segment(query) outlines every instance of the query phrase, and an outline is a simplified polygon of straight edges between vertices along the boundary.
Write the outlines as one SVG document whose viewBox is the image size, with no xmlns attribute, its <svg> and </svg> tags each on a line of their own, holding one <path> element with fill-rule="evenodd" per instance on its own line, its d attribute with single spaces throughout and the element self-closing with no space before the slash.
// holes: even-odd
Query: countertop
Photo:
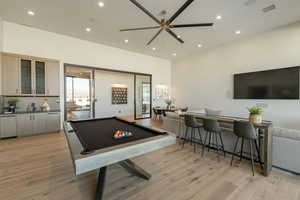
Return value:
<svg viewBox="0 0 300 200">
<path fill-rule="evenodd" d="M 5 116 L 14 115 L 23 114 L 38 113 L 47 113 L 60 112 L 60 110 L 52 110 L 48 111 L 34 111 L 36 112 L 29 111 L 31 112 L 23 111 L 18 111 L 15 113 L 2 113 L 4 112 L 0 113 L 0 116 Z"/>
</svg>

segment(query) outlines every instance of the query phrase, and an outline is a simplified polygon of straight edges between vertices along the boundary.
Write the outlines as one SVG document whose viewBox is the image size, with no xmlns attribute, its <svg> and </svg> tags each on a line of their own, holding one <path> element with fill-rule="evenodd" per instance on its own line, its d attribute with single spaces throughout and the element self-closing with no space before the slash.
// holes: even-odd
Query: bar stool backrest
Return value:
<svg viewBox="0 0 300 200">
<path fill-rule="evenodd" d="M 216 119 L 205 119 L 203 120 L 204 124 L 204 129 L 209 132 L 221 132 L 221 129 L 219 123 Z"/>
<path fill-rule="evenodd" d="M 153 111 L 155 115 L 161 115 L 162 113 L 163 112 L 159 109 L 153 108 Z"/>
<path fill-rule="evenodd" d="M 196 118 L 191 115 L 184 115 L 185 126 L 188 127 L 197 127 L 199 123 L 197 122 Z"/>
<path fill-rule="evenodd" d="M 245 138 L 248 139 L 257 139 L 258 136 L 256 131 L 252 123 L 245 121 L 234 121 L 234 128 L 233 126 L 234 134 L 235 134 L 239 137 Z"/>
<path fill-rule="evenodd" d="M 181 109 L 181 112 L 187 112 L 188 111 L 188 107 Z"/>
</svg>

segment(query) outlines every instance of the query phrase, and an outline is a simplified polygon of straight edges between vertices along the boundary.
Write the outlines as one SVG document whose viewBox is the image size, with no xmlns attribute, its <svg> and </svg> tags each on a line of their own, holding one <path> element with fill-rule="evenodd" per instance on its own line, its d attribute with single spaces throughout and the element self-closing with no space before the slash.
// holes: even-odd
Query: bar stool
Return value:
<svg viewBox="0 0 300 200">
<path fill-rule="evenodd" d="M 196 139 L 197 141 L 195 130 L 196 128 L 198 131 L 198 133 L 200 144 L 203 145 L 203 142 L 201 134 L 200 128 L 204 127 L 203 126 L 200 122 L 196 120 L 196 118 L 191 115 L 184 115 L 184 120 L 186 128 L 185 135 L 183 141 L 182 148 L 184 148 L 185 142 L 189 140 L 192 145 L 194 144 L 194 152 L 196 152 L 196 144 L 197 146 Z M 190 139 L 188 139 L 188 132 L 189 128 L 191 128 L 190 137 Z"/>
<path fill-rule="evenodd" d="M 224 158 L 226 155 L 226 151 L 225 153 L 224 145 L 222 137 L 222 131 L 221 129 L 218 121 L 214 119 L 204 119 L 204 129 L 206 132 L 205 141 L 204 139 L 204 144 L 206 144 L 207 137 L 209 137 L 208 146 L 208 151 L 209 151 L 211 147 L 216 147 L 218 156 L 218 160 L 220 160 L 219 155 L 219 150 L 220 148 L 223 152 L 224 154 Z M 203 145 L 202 153 L 202 157 L 204 155 L 205 145 Z M 212 139 L 215 140 L 215 144 L 214 145 L 212 140 L 211 142 Z M 218 141 L 220 138 L 220 145 Z M 218 138 L 219 136 L 219 139 Z"/>
<path fill-rule="evenodd" d="M 163 115 L 162 110 L 155 108 L 153 108 L 153 110 L 155 117 L 154 119 L 161 119 L 162 115 Z"/>
<path fill-rule="evenodd" d="M 253 145 L 255 146 L 257 153 L 258 160 L 260 164 L 262 169 L 263 169 L 262 161 L 261 160 L 260 155 L 260 151 L 257 144 L 258 135 L 252 123 L 245 121 L 235 121 L 234 124 L 234 128 L 233 126 L 234 133 L 237 137 L 236 142 L 234 148 L 234 150 L 231 161 L 231 167 L 233 162 L 233 161 L 237 146 L 240 139 L 242 140 L 241 143 L 240 157 L 240 161 L 242 160 L 244 149 L 244 141 L 245 139 L 248 140 L 250 149 L 251 162 L 252 166 L 252 172 L 254 177 L 254 168 L 253 149 Z"/>
</svg>

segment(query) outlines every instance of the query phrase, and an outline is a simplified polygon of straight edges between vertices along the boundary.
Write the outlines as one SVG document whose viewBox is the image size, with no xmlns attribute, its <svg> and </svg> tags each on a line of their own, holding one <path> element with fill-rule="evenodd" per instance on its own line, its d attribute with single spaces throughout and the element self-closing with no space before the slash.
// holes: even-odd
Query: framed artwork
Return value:
<svg viewBox="0 0 300 200">
<path fill-rule="evenodd" d="M 127 104 L 128 102 L 128 88 L 120 87 L 112 87 L 112 104 Z"/>
</svg>

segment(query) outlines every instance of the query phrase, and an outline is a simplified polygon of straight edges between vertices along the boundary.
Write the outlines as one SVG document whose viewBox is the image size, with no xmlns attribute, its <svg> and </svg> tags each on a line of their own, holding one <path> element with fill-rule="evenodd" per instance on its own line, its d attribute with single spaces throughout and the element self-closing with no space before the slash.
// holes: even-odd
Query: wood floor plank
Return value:
<svg viewBox="0 0 300 200">
<path fill-rule="evenodd" d="M 104 195 L 105 199 L 110 200 L 213 200 L 280 200 L 286 199 L 291 200 L 300 200 L 300 178 L 295 176 L 275 171 L 268 177 L 264 177 L 257 172 L 253 178 L 249 161 L 240 162 L 235 161 L 234 166 L 230 166 L 230 157 L 221 157 L 219 163 L 215 152 L 208 152 L 202 157 L 200 151 L 193 153 L 193 147 L 187 144 L 183 150 L 180 143 L 169 147 L 140 156 L 133 159 L 136 163 L 153 175 L 149 181 L 130 175 L 120 165 L 113 165 L 108 168 L 106 188 Z M 15 200 L 94 200 L 98 172 L 96 171 L 75 177 L 69 151 L 62 133 L 5 140 L 0 140 L 0 200 Z M 158 124 L 158 122 L 145 122 L 145 124 Z"/>
</svg>

